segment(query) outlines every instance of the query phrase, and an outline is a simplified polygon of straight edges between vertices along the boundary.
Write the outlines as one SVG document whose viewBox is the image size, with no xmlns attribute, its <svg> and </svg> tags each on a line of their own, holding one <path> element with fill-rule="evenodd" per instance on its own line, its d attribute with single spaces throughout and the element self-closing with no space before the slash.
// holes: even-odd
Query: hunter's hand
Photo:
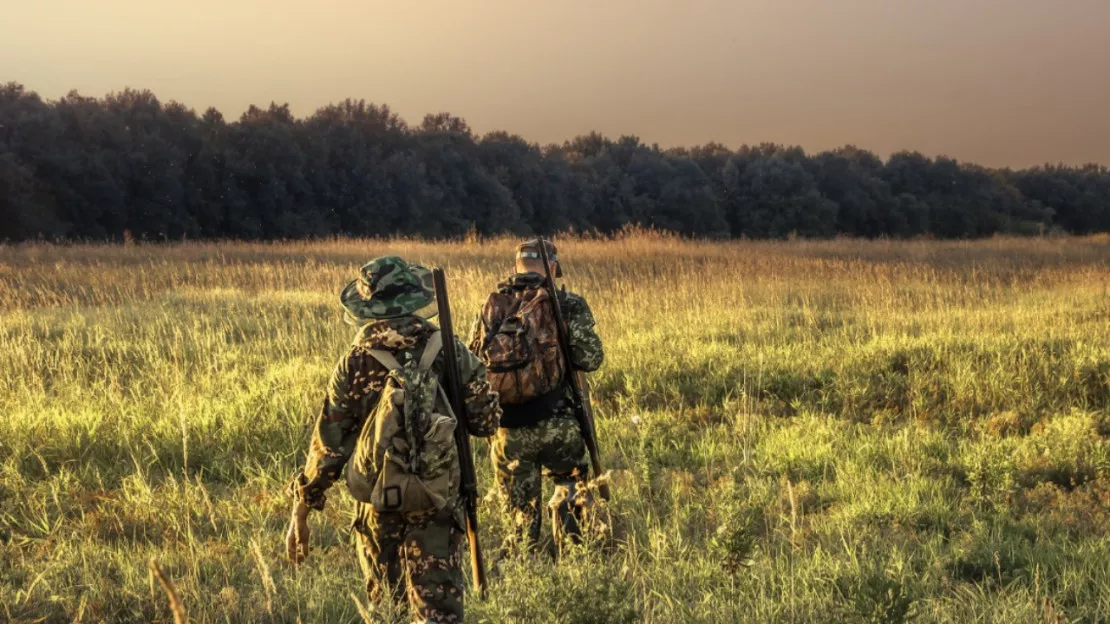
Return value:
<svg viewBox="0 0 1110 624">
<path fill-rule="evenodd" d="M 289 527 L 286 534 L 286 547 L 288 556 L 291 562 L 296 565 L 301 563 L 307 558 L 309 551 L 309 545 L 310 531 L 307 520 L 309 508 L 302 502 L 295 502 L 292 510 Z"/>
</svg>

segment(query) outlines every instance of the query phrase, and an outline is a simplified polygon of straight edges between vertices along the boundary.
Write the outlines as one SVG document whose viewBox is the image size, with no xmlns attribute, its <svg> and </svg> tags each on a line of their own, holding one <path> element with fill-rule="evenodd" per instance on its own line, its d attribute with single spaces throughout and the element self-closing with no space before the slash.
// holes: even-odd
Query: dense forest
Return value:
<svg viewBox="0 0 1110 624">
<path fill-rule="evenodd" d="M 701 237 L 880 236 L 980 237 L 997 233 L 1090 232 L 1110 230 L 1110 170 L 1103 166 L 1046 166 L 1023 170 L 995 169 L 905 151 L 884 159 L 852 146 L 808 156 L 801 148 L 769 144 L 731 149 L 719 144 L 665 150 L 627 135 L 613 140 L 593 132 L 558 145 L 540 146 L 503 131 L 477 136 L 462 119 L 445 113 L 426 116 L 419 126 L 410 126 L 387 107 L 350 100 L 324 107 L 306 119 L 295 118 L 287 106 L 252 107 L 233 123 L 211 108 L 201 115 L 177 102 L 162 103 L 149 91 L 127 90 L 98 99 L 73 93 L 49 102 L 18 84 L 0 85 L 0 240 L 159 240 L 189 238 L 283 239 L 337 235 L 455 237 L 467 234 L 528 233 L 574 230 L 609 234 L 632 224 Z"/>
</svg>

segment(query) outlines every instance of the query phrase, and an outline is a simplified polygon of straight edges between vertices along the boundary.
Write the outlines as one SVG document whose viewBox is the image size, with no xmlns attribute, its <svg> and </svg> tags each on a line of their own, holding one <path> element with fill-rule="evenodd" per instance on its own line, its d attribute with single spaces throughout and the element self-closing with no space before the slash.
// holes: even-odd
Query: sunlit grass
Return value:
<svg viewBox="0 0 1110 624">
<path fill-rule="evenodd" d="M 1109 244 L 1105 238 L 918 242 L 861 241 L 696 243 L 642 232 L 615 241 L 567 240 L 560 245 L 570 287 L 588 296 L 606 343 L 608 362 L 592 379 L 606 464 L 614 470 L 615 493 L 603 542 L 561 564 L 510 559 L 501 566 L 487 601 L 468 601 L 470 622 L 940 621 L 1045 621 L 1047 614 L 1090 623 L 1110 620 L 1110 363 Z M 288 504 L 282 488 L 301 461 L 328 372 L 350 339 L 335 297 L 364 261 L 384 252 L 447 268 L 459 328 L 508 269 L 515 240 L 456 243 L 342 240 L 267 244 L 192 243 L 164 246 L 0 246 L 0 591 L 0 621 L 171 621 L 169 606 L 147 567 L 154 556 L 174 582 L 194 621 L 359 622 L 360 573 L 347 537 L 352 503 L 338 487 L 324 516 L 313 517 L 315 550 L 307 566 L 295 572 L 282 561 L 281 540 Z M 491 550 L 508 527 L 492 503 L 482 507 L 483 537 Z M 491 474 L 483 455 L 479 478 L 488 492 Z"/>
</svg>

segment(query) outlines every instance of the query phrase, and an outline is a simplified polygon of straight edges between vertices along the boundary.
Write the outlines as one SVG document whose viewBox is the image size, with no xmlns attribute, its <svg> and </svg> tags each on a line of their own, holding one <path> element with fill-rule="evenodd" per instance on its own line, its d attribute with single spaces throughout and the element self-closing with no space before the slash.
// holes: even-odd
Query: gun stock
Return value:
<svg viewBox="0 0 1110 624">
<path fill-rule="evenodd" d="M 544 240 L 541 238 L 538 247 L 544 269 L 545 285 L 551 300 L 559 335 L 559 341 L 565 363 L 568 368 L 566 378 L 574 400 L 574 411 L 588 451 L 591 467 L 598 489 L 599 496 L 608 502 L 610 495 L 609 485 L 601 478 L 605 473 L 601 463 L 592 408 L 588 394 L 588 386 L 582 373 L 574 370 L 568 331 L 559 301 Z"/>
<path fill-rule="evenodd" d="M 457 357 L 456 344 L 444 271 L 439 267 L 432 270 L 437 302 L 440 328 L 443 339 L 442 351 L 445 361 L 446 393 L 457 419 L 455 437 L 460 463 L 461 479 L 460 488 L 465 510 L 466 524 L 474 586 L 481 596 L 485 596 L 487 583 L 484 559 L 479 541 L 477 508 L 478 504 L 477 478 L 471 450 L 466 414 L 466 409 Z"/>
</svg>

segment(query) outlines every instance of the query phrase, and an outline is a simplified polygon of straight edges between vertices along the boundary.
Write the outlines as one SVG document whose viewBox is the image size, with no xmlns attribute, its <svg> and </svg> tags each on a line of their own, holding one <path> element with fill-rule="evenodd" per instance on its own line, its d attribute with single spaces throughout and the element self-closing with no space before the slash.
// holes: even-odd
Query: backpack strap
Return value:
<svg viewBox="0 0 1110 624">
<path fill-rule="evenodd" d="M 430 370 L 440 352 L 441 352 L 443 343 L 443 337 L 441 331 L 437 330 L 430 336 L 422 354 L 419 364 L 419 370 L 424 371 Z"/>
<path fill-rule="evenodd" d="M 425 371 L 430 370 L 436 359 L 442 350 L 443 342 L 443 337 L 441 331 L 436 330 L 429 338 L 421 358 L 419 365 L 420 370 Z M 437 383 L 437 399 L 441 404 L 441 408 L 445 413 L 453 418 L 457 418 L 442 383 Z"/>
<path fill-rule="evenodd" d="M 437 394 L 442 406 L 441 408 L 445 414 L 457 420 L 458 416 L 455 412 L 447 395 L 441 383 L 437 388 Z"/>
<path fill-rule="evenodd" d="M 441 332 L 437 330 L 430 336 L 422 354 L 419 364 L 419 370 L 424 371 L 430 370 L 442 348 L 442 336 Z M 370 355 L 381 364 L 391 371 L 395 371 L 402 370 L 402 366 L 393 353 L 389 351 L 376 349 L 368 351 Z"/>
<path fill-rule="evenodd" d="M 390 371 L 399 371 L 403 368 L 393 353 L 383 350 L 370 350 L 369 354 L 376 360 Z"/>
</svg>

